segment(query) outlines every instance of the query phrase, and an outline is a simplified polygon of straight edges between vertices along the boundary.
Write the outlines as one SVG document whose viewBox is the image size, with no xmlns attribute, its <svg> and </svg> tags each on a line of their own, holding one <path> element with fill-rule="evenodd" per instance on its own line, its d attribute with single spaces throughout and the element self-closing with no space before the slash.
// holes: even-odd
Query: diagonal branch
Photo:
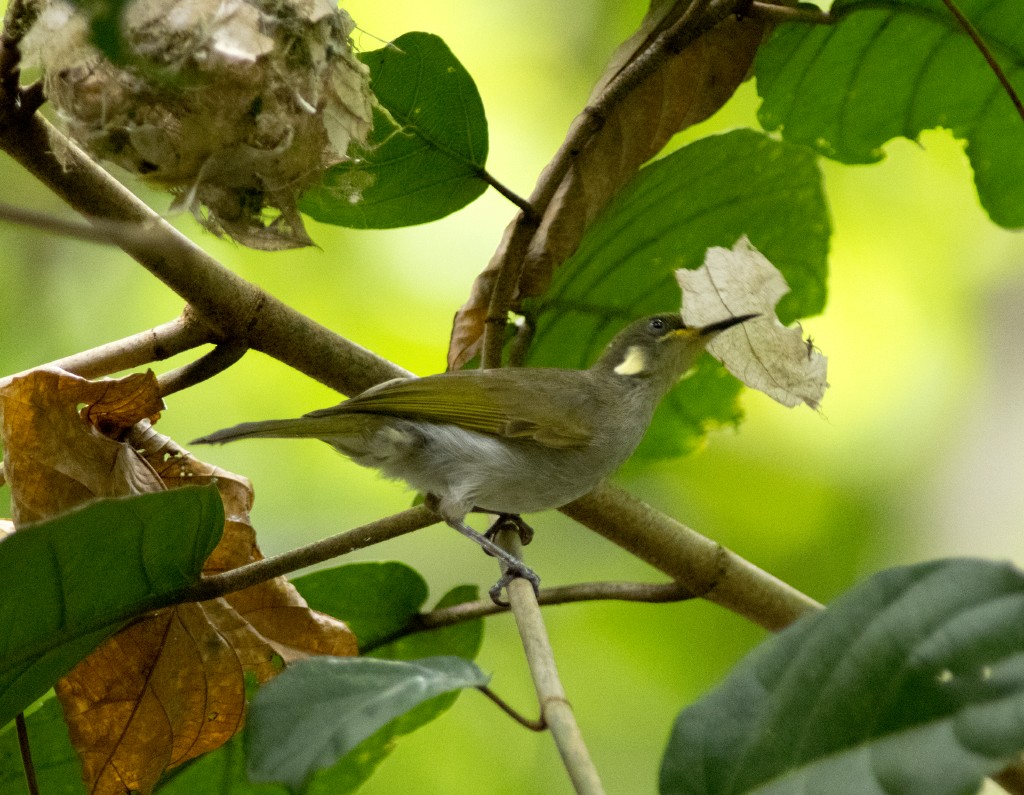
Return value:
<svg viewBox="0 0 1024 795">
<path fill-rule="evenodd" d="M 0 110 L 0 146 L 74 209 L 89 218 L 100 218 L 101 230 L 139 263 L 191 305 L 191 309 L 220 340 L 232 339 L 272 356 L 344 394 L 356 394 L 381 381 L 408 373 L 309 319 L 230 271 L 166 222 L 70 141 L 40 117 L 25 118 Z M 59 147 L 61 159 L 54 153 Z"/>
</svg>

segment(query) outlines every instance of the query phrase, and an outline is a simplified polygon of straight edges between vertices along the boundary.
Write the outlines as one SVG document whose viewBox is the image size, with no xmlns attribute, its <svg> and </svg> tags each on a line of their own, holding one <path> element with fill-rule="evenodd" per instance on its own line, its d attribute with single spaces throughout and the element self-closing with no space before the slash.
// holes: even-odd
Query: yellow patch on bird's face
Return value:
<svg viewBox="0 0 1024 795">
<path fill-rule="evenodd" d="M 620 375 L 629 376 L 637 375 L 644 372 L 648 369 L 648 360 L 646 352 L 640 346 L 630 346 L 627 350 L 626 354 L 621 363 L 614 368 L 614 372 Z"/>
</svg>

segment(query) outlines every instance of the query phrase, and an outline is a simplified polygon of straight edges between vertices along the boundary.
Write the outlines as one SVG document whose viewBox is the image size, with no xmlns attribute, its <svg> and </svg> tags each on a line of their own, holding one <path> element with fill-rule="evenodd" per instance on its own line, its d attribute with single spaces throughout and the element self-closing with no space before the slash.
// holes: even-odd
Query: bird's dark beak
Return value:
<svg viewBox="0 0 1024 795">
<path fill-rule="evenodd" d="M 718 333 L 739 324 L 760 316 L 758 313 L 751 313 L 729 318 L 713 323 L 704 326 L 699 329 L 700 336 L 706 336 Z"/>
</svg>

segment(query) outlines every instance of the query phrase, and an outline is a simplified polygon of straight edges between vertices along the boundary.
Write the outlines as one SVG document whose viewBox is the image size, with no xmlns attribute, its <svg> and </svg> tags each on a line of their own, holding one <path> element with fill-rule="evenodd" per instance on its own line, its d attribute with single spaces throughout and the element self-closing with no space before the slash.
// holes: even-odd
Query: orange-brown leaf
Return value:
<svg viewBox="0 0 1024 795">
<path fill-rule="evenodd" d="M 279 671 L 282 662 L 313 654 L 351 655 L 357 652 L 354 636 L 341 621 L 311 611 L 290 583 L 281 577 L 223 598 L 164 609 L 147 615 L 105 643 L 56 684 L 89 793 L 149 792 L 165 770 L 225 743 L 242 725 L 245 707 L 245 673 L 265 682 Z M 4 445 L 4 474 L 12 490 L 15 522 L 0 522 L 0 535 L 21 523 L 54 516 L 90 499 L 217 482 L 225 508 L 226 521 L 221 541 L 204 566 L 209 575 L 262 559 L 249 518 L 254 493 L 247 479 L 195 459 L 167 437 L 153 430 L 149 420 L 158 415 L 160 405 L 153 374 L 92 382 L 59 370 L 39 370 L 17 378 L 0 390 L 0 424 Z"/>
<path fill-rule="evenodd" d="M 134 410 L 137 415 L 132 422 L 150 415 L 153 405 L 139 379 L 152 378 L 152 374 L 131 377 L 123 382 L 106 380 L 93 382 L 60 370 L 46 368 L 17 377 L 0 390 L 0 426 L 4 447 L 4 474 L 11 489 L 13 518 L 16 525 L 45 519 L 64 513 L 90 499 L 143 493 L 163 488 L 153 470 L 133 449 L 102 434 L 78 413 L 79 404 L 117 406 L 116 413 L 100 408 L 96 417 L 117 418 L 118 423 L 128 421 Z"/>
</svg>

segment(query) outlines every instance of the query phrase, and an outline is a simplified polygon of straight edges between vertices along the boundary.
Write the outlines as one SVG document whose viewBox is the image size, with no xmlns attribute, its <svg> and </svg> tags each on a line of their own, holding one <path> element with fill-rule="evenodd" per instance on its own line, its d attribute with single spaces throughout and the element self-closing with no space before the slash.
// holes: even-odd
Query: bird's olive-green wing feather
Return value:
<svg viewBox="0 0 1024 795">
<path fill-rule="evenodd" d="M 552 391 L 551 384 L 534 370 L 494 370 L 485 374 L 470 371 L 389 382 L 333 407 L 313 412 L 305 416 L 313 417 L 347 413 L 367 413 L 450 424 L 481 433 L 507 438 L 529 438 L 547 446 L 563 448 L 580 447 L 590 441 L 592 432 L 587 412 L 579 407 L 579 400 L 570 394 L 565 400 L 565 389 Z"/>
</svg>

